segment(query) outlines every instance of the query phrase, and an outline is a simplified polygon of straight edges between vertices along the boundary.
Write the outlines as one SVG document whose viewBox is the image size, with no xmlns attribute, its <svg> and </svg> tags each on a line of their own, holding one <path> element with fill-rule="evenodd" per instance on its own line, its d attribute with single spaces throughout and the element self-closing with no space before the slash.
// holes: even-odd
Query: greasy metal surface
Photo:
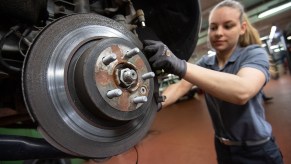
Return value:
<svg viewBox="0 0 291 164">
<path fill-rule="evenodd" d="M 52 24 L 44 29 L 34 41 L 33 45 L 29 51 L 29 56 L 26 60 L 23 75 L 23 91 L 27 107 L 41 128 L 46 139 L 54 145 L 57 145 L 67 152 L 71 152 L 72 154 L 96 158 L 102 158 L 115 155 L 125 151 L 137 143 L 146 133 L 149 128 L 157 110 L 157 105 L 153 97 L 149 97 L 149 102 L 142 105 L 141 112 L 139 116 L 127 121 L 111 121 L 95 114 L 90 114 L 84 103 L 76 97 L 68 86 L 76 82 L 69 78 L 69 70 L 70 63 L 78 50 L 92 42 L 103 38 L 114 37 L 121 38 L 140 48 L 140 43 L 136 37 L 131 33 L 127 31 L 125 27 L 107 18 L 93 14 L 81 14 L 66 17 Z M 118 111 L 112 109 L 100 96 L 96 98 L 96 108 L 110 109 L 110 111 Z M 134 61 L 136 69 L 142 69 L 144 65 L 140 60 Z M 124 112 L 120 112 L 121 119 Z M 144 55 L 142 60 L 146 61 Z"/>
</svg>

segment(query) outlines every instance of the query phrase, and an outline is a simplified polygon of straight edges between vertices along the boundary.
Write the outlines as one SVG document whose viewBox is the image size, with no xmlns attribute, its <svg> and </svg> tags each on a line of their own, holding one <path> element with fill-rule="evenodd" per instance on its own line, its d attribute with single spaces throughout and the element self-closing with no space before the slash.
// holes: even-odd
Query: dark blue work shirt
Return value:
<svg viewBox="0 0 291 164">
<path fill-rule="evenodd" d="M 265 111 L 262 102 L 262 88 L 258 93 L 252 98 L 244 105 L 238 105 L 223 101 L 206 93 L 205 97 L 208 108 L 212 121 L 216 135 L 220 137 L 224 137 L 236 141 L 254 141 L 263 139 L 271 136 L 272 130 L 271 126 L 265 119 Z M 217 55 L 211 56 L 204 55 L 198 62 L 197 65 L 213 70 L 233 74 L 237 74 L 241 68 L 248 67 L 254 68 L 259 70 L 263 72 L 266 77 L 266 83 L 270 80 L 269 69 L 268 55 L 266 51 L 258 45 L 251 45 L 246 47 L 237 47 L 223 68 L 219 68 L 216 56 Z"/>
</svg>

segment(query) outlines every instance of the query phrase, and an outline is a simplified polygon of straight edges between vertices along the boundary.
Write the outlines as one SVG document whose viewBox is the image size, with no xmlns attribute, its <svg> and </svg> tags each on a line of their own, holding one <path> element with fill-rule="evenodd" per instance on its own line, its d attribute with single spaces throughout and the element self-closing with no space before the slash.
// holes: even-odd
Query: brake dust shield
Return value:
<svg viewBox="0 0 291 164">
<path fill-rule="evenodd" d="M 55 147 L 69 154 L 85 157 L 96 158 L 105 158 L 122 153 L 137 144 L 145 135 L 149 129 L 156 113 L 158 107 L 153 95 L 157 88 L 154 84 L 154 75 L 144 55 L 140 50 L 142 46 L 138 38 L 120 24 L 103 16 L 92 14 L 77 14 L 60 19 L 46 27 L 35 39 L 26 59 L 23 74 L 23 91 L 26 104 L 32 117 L 38 124 L 38 128 L 46 140 Z"/>
</svg>

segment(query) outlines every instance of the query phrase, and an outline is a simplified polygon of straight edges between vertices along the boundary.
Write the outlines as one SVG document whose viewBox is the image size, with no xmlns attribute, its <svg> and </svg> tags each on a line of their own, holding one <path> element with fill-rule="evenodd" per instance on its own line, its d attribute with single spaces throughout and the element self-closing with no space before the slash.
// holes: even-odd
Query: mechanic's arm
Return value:
<svg viewBox="0 0 291 164">
<path fill-rule="evenodd" d="M 162 104 L 162 108 L 164 108 L 174 103 L 181 97 L 184 95 L 192 88 L 193 84 L 190 83 L 183 79 L 178 82 L 167 87 L 163 92 L 163 96 L 166 96 L 166 98 L 164 102 Z"/>
<path fill-rule="evenodd" d="M 256 95 L 263 86 L 265 82 L 265 75 L 260 70 L 253 68 L 247 67 L 243 68 L 235 75 L 231 74 L 207 69 L 194 64 L 187 63 L 187 70 L 183 78 L 191 83 L 196 85 L 207 93 L 220 99 L 228 102 L 241 105 L 244 104 L 255 95 Z"/>
<path fill-rule="evenodd" d="M 241 105 L 244 104 L 255 95 L 256 95 L 263 86 L 266 80 L 264 75 L 261 71 L 254 68 L 247 67 L 243 68 L 235 75 L 216 71 L 204 68 L 197 65 L 188 63 L 184 60 L 178 59 L 168 48 L 168 47 L 161 42 L 157 41 L 145 41 L 146 46 L 144 50 L 150 56 L 149 60 L 154 70 L 159 70 L 163 69 L 167 73 L 171 73 L 183 78 L 194 85 L 196 85 L 207 93 L 220 99 L 228 102 Z"/>
</svg>

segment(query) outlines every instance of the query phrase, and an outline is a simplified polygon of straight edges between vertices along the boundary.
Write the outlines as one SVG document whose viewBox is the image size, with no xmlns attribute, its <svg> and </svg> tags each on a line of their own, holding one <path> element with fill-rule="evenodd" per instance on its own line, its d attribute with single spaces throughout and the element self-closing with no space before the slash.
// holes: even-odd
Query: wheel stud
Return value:
<svg viewBox="0 0 291 164">
<path fill-rule="evenodd" d="M 145 96 L 138 96 L 140 97 L 135 97 L 133 100 L 134 103 L 138 104 L 139 103 L 143 103 L 147 102 L 147 97 Z"/>
<path fill-rule="evenodd" d="M 117 59 L 116 54 L 112 53 L 114 54 L 111 54 L 103 58 L 102 57 L 102 61 L 105 65 L 109 65 L 109 64 Z"/>
<path fill-rule="evenodd" d="M 115 90 L 111 90 L 107 92 L 107 97 L 111 99 L 115 97 L 118 97 L 122 95 L 122 90 L 120 89 L 113 89 Z"/>
<path fill-rule="evenodd" d="M 146 73 L 142 75 L 142 79 L 145 80 L 152 78 L 156 77 L 155 76 L 155 73 L 153 72 L 150 72 Z"/>
<path fill-rule="evenodd" d="M 127 52 L 126 53 L 124 57 L 128 59 L 139 53 L 141 51 L 137 48 L 134 48 L 129 51 Z"/>
</svg>

